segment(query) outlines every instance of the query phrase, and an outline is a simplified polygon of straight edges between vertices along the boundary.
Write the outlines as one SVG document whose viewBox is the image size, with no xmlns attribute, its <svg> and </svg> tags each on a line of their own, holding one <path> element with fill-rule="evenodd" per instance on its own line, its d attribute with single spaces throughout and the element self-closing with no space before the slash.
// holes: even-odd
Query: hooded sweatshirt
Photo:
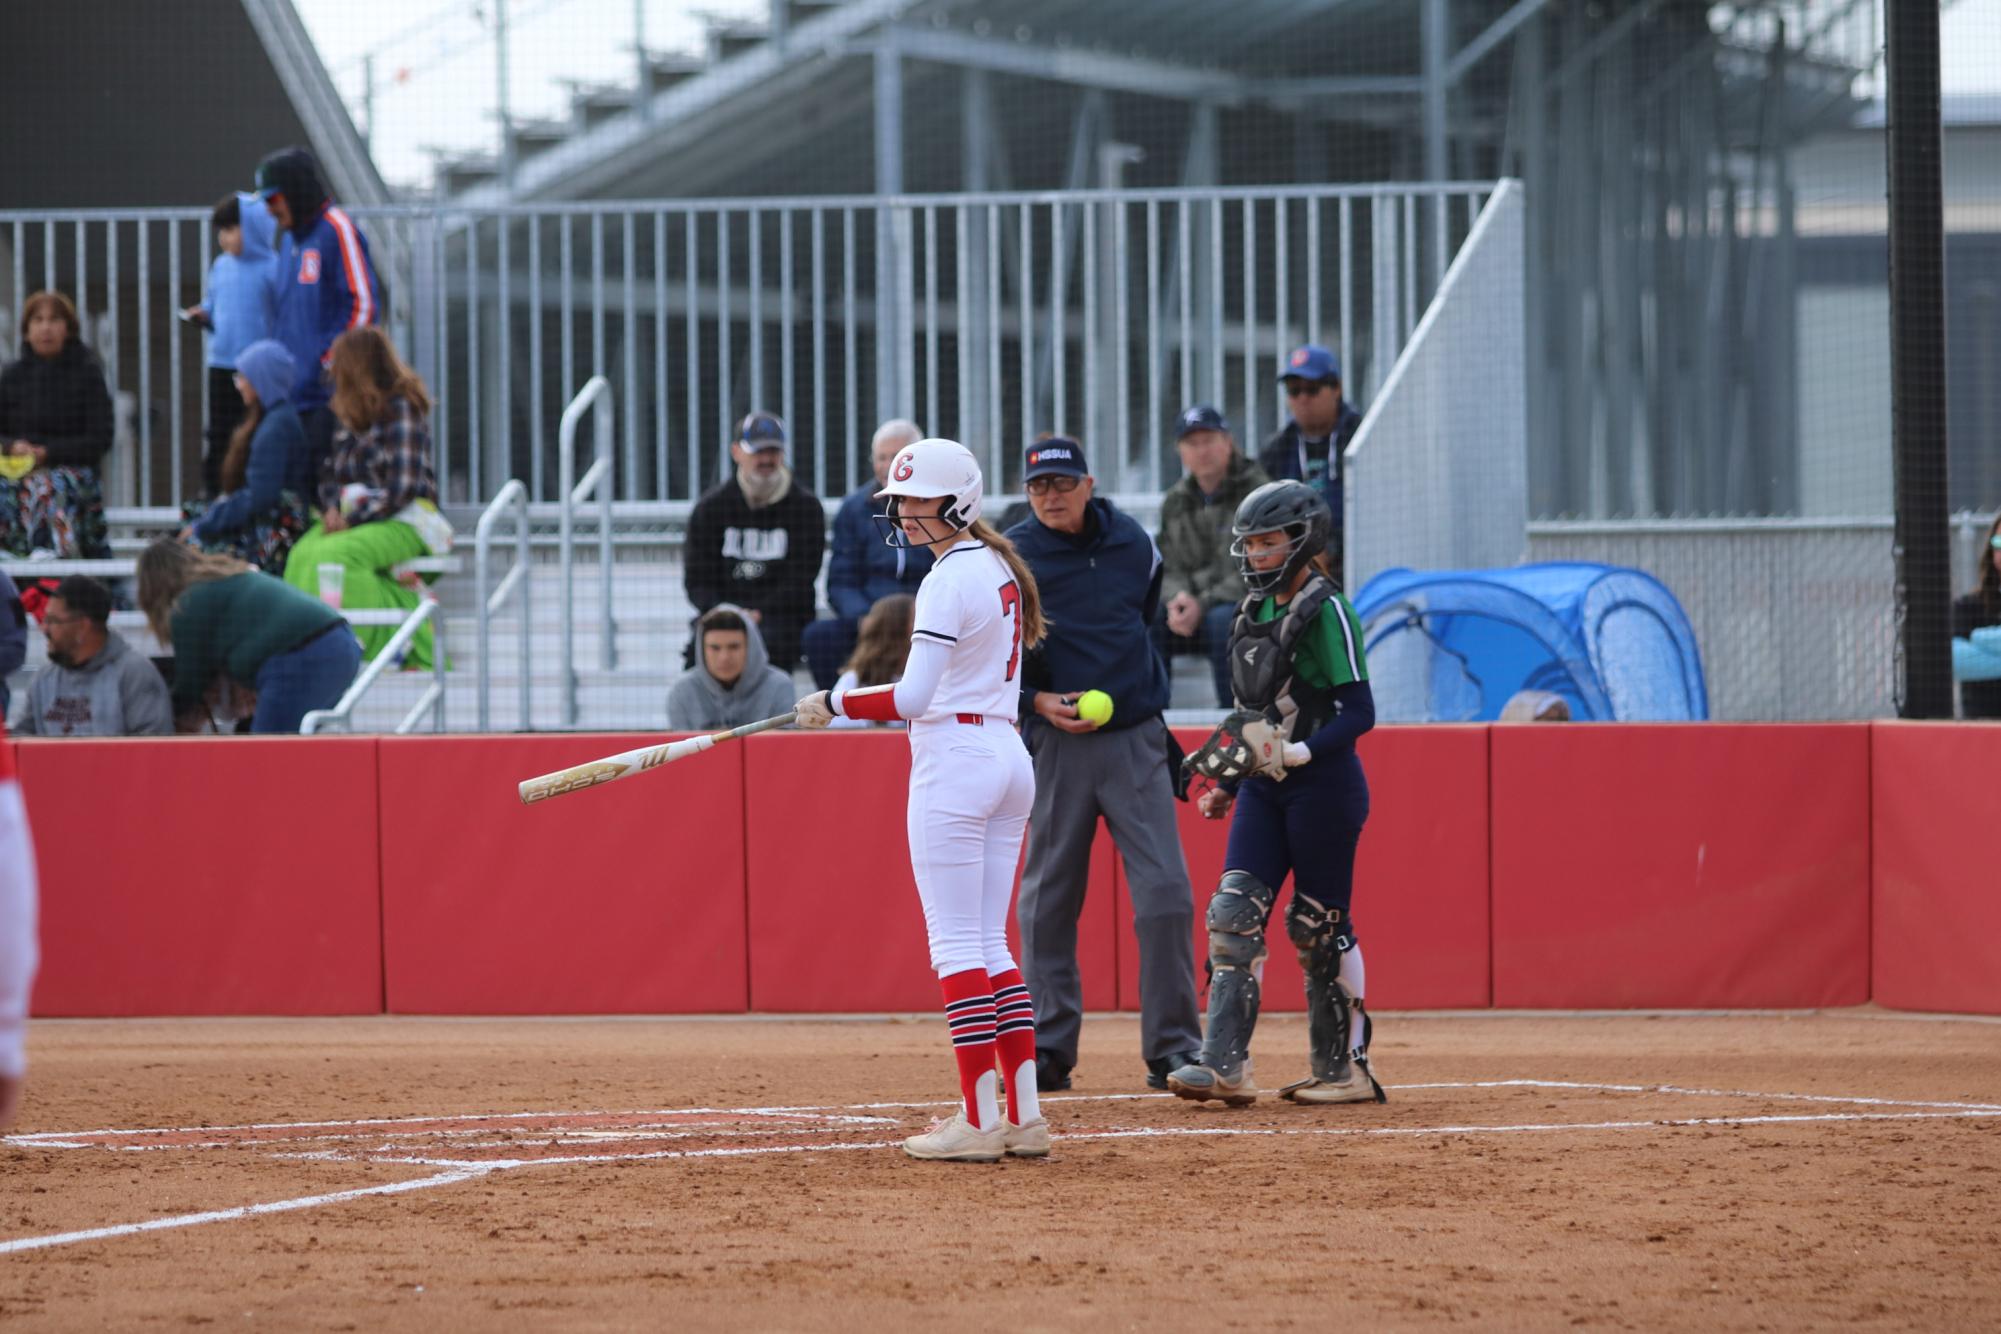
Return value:
<svg viewBox="0 0 2001 1334">
<path fill-rule="evenodd" d="M 52 662 L 38 672 L 28 689 L 24 710 L 15 727 L 19 735 L 52 737 L 87 736 L 172 735 L 174 728 L 168 686 L 153 664 L 135 651 L 115 632 L 107 632 L 106 644 L 89 661 L 78 667 L 65 667 Z"/>
<path fill-rule="evenodd" d="M 295 378 L 295 360 L 282 344 L 266 338 L 244 348 L 238 360 L 237 373 L 252 385 L 263 413 L 251 441 L 244 486 L 219 498 L 194 525 L 196 538 L 209 543 L 244 528 L 277 504 L 282 490 L 290 489 L 305 500 L 312 492 L 311 448 L 297 412 L 288 400 Z"/>
<path fill-rule="evenodd" d="M 45 358 L 30 350 L 0 373 L 0 441 L 27 440 L 47 450 L 46 466 L 95 468 L 112 443 L 112 408 L 99 359 L 76 338 L 70 337 L 54 358 Z"/>
<path fill-rule="evenodd" d="M 758 609 L 768 620 L 797 627 L 814 618 L 816 599 L 815 587 L 826 547 L 826 516 L 820 500 L 793 481 L 778 500 L 753 507 L 734 473 L 700 497 L 690 514 L 684 546 L 684 581 L 691 605 L 703 612 L 725 601 Z"/>
<path fill-rule="evenodd" d="M 744 670 L 734 684 L 725 686 L 708 672 L 698 647 L 696 665 L 670 688 L 667 702 L 669 727 L 678 730 L 701 731 L 720 730 L 784 713 L 796 703 L 796 692 L 791 678 L 772 666 L 757 624 L 740 608 L 724 602 L 718 606 L 742 614 L 746 627 L 747 647 Z"/>
<path fill-rule="evenodd" d="M 271 336 L 276 309 L 274 224 L 263 200 L 252 192 L 237 195 L 240 215 L 241 255 L 219 254 L 210 267 L 203 309 L 209 318 L 211 328 L 205 364 L 214 369 L 238 369 L 238 356 L 248 345 Z"/>
<path fill-rule="evenodd" d="M 301 413 L 324 406 L 331 396 L 324 372 L 330 362 L 332 344 L 344 330 L 380 321 L 381 291 L 365 236 L 343 209 L 331 202 L 314 159 L 302 148 L 287 148 L 266 158 L 257 170 L 258 191 L 284 194 L 294 225 L 278 239 L 276 270 L 277 297 L 275 337 L 286 345 L 298 365 L 292 400 Z"/>
</svg>

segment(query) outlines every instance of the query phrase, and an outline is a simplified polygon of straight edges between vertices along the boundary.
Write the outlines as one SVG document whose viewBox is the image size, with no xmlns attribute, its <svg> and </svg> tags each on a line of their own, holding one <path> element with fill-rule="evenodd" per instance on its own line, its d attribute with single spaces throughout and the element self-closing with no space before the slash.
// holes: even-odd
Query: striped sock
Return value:
<svg viewBox="0 0 2001 1334">
<path fill-rule="evenodd" d="M 994 1000 L 985 970 L 976 968 L 939 979 L 945 1002 L 945 1011 L 960 1078 L 967 1120 L 978 1129 L 991 1130 L 998 1122 L 995 1064 L 996 1042 Z"/>
<path fill-rule="evenodd" d="M 1018 968 L 990 976 L 996 1010 L 997 1028 L 996 1046 L 1006 1082 L 1009 1120 L 1018 1125 L 1040 1116 L 1035 1067 L 1035 1033 L 1033 1001 L 1020 972 Z"/>
</svg>

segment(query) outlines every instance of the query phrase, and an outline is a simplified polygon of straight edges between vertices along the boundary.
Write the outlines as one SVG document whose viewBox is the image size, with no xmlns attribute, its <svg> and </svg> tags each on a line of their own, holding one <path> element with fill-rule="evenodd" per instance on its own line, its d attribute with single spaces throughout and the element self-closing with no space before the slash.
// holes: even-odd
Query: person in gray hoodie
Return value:
<svg viewBox="0 0 2001 1334">
<path fill-rule="evenodd" d="M 719 603 L 697 620 L 697 637 L 701 647 L 701 661 L 670 688 L 668 699 L 668 725 L 673 730 L 708 731 L 725 729 L 791 711 L 797 692 L 790 677 L 769 664 L 769 657 L 757 624 L 733 604 Z"/>
<path fill-rule="evenodd" d="M 44 618 L 49 662 L 30 683 L 22 714 L 13 727 L 17 735 L 54 737 L 89 736 L 171 735 L 175 729 L 167 684 L 154 665 L 108 628 L 111 594 L 102 584 L 85 576 L 71 576 L 63 580 L 48 601 Z"/>
</svg>

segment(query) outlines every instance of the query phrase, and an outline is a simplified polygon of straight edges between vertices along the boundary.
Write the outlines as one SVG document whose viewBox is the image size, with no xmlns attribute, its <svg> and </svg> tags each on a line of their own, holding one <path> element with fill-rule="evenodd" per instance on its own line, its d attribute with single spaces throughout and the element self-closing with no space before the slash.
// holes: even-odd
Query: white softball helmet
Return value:
<svg viewBox="0 0 2001 1334">
<path fill-rule="evenodd" d="M 907 445 L 896 454 L 890 466 L 887 484 L 873 498 L 887 501 L 885 519 L 885 543 L 894 546 L 908 545 L 898 524 L 898 498 L 950 497 L 950 502 L 941 508 L 938 519 L 950 527 L 939 538 L 964 530 L 980 517 L 983 486 L 981 471 L 971 451 L 957 441 L 929 437 Z"/>
</svg>

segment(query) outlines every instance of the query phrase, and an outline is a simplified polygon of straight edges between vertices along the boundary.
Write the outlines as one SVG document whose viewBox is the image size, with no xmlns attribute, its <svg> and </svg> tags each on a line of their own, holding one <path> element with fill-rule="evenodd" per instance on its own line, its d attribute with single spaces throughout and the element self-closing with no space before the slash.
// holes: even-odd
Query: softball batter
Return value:
<svg viewBox="0 0 2001 1334">
<path fill-rule="evenodd" d="M 796 706 L 799 726 L 826 727 L 836 716 L 871 721 L 909 720 L 912 763 L 907 821 L 909 848 L 960 1077 L 963 1110 L 904 1143 L 915 1158 L 983 1162 L 1048 1154 L 1050 1136 L 1037 1102 L 1033 1003 L 1006 940 L 1006 919 L 1034 788 L 1030 759 L 1016 731 L 1022 653 L 1043 638 L 1043 623 L 1035 580 L 1007 540 L 980 519 L 982 477 L 972 454 L 956 441 L 926 438 L 904 447 L 891 463 L 882 517 L 889 545 L 930 547 L 935 563 L 917 591 L 911 652 L 903 676 L 895 685 L 813 693 Z M 997 1061 L 1006 1074 L 1007 1114 L 997 1106 Z"/>
<path fill-rule="evenodd" d="M 1369 806 L 1368 787 L 1354 744 L 1375 722 L 1359 619 L 1335 583 L 1325 552 L 1331 520 L 1324 500 L 1304 482 L 1267 483 L 1244 498 L 1235 513 L 1232 550 L 1250 591 L 1234 622 L 1228 649 L 1236 711 L 1191 758 L 1192 767 L 1220 780 L 1200 801 L 1205 818 L 1221 818 L 1235 805 L 1222 877 L 1207 911 L 1211 976 L 1206 1038 L 1200 1059 L 1169 1074 L 1169 1087 L 1182 1098 L 1246 1105 L 1257 1098 L 1248 1050 L 1259 1010 L 1266 928 L 1279 890 L 1289 872 L 1295 880 L 1285 923 L 1304 972 L 1308 1005 L 1311 1076 L 1281 1089 L 1281 1097 L 1306 1104 L 1385 1100 L 1368 1062 L 1370 1022 L 1364 1008 L 1364 968 L 1349 912 L 1356 849 Z"/>
</svg>

